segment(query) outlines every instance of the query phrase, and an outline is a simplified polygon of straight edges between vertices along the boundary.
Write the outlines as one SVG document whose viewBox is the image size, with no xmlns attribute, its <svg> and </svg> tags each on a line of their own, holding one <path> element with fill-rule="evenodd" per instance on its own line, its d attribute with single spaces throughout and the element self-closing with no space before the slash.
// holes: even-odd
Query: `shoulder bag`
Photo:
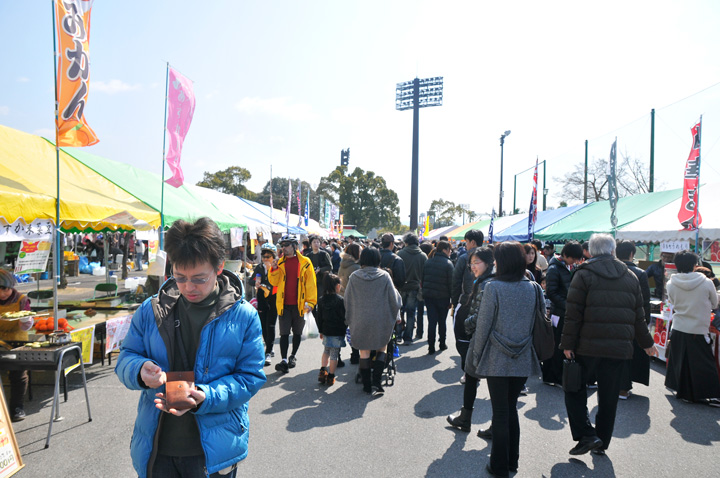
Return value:
<svg viewBox="0 0 720 478">
<path fill-rule="evenodd" d="M 544 361 L 553 357 L 555 350 L 555 342 L 553 329 L 551 321 L 547 318 L 545 306 L 542 296 L 542 290 L 539 285 L 533 284 L 536 291 L 536 298 L 535 317 L 533 329 L 533 346 L 539 360 Z"/>
</svg>

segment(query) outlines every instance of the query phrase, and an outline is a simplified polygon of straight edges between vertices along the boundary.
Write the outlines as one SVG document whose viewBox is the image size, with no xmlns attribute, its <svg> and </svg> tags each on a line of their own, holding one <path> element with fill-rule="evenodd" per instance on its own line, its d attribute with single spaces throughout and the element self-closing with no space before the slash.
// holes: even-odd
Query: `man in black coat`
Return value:
<svg viewBox="0 0 720 478">
<path fill-rule="evenodd" d="M 450 304 L 453 267 L 450 257 L 452 247 L 448 241 L 440 241 L 437 245 L 434 256 L 425 262 L 423 271 L 422 284 L 423 297 L 426 305 L 428 317 L 428 354 L 435 354 L 436 326 L 439 332 L 439 347 L 441 351 L 447 349 L 446 340 L 446 321 Z"/>
<path fill-rule="evenodd" d="M 649 356 L 657 354 L 652 338 L 648 331 L 643 308 L 643 299 L 637 277 L 620 261 L 615 257 L 615 240 L 610 234 L 594 234 L 590 239 L 589 251 L 592 258 L 578 267 L 573 276 L 567 296 L 565 321 L 559 346 L 568 360 L 574 359 L 581 365 L 582 373 L 578 391 L 565 391 L 565 402 L 573 440 L 579 443 L 569 451 L 571 455 L 580 455 L 592 451 L 603 456 L 610 442 L 614 426 L 621 376 L 624 364 L 633 354 L 633 337 Z M 590 423 L 587 405 L 587 376 L 596 372 L 597 380 L 598 409 L 595 427 Z"/>
<path fill-rule="evenodd" d="M 570 267 L 583 259 L 583 250 L 581 245 L 575 241 L 569 241 L 564 246 L 560 256 L 554 256 L 550 260 L 546 274 L 546 293 L 552 304 L 551 316 L 555 325 L 554 331 L 556 344 L 559 344 L 564 321 L 567 295 L 572 276 Z M 546 384 L 553 385 L 562 383 L 563 354 L 558 348 L 553 357 L 542 363 L 542 379 Z"/>
<path fill-rule="evenodd" d="M 480 230 L 470 230 L 465 233 L 464 239 L 467 246 L 467 253 L 459 255 L 454 268 L 452 284 L 452 293 L 451 297 L 452 303 L 456 308 L 460 302 L 465 303 L 466 296 L 472 293 L 473 285 L 475 278 L 469 268 L 469 258 L 475 249 L 482 246 L 484 241 L 484 233 Z"/>
</svg>

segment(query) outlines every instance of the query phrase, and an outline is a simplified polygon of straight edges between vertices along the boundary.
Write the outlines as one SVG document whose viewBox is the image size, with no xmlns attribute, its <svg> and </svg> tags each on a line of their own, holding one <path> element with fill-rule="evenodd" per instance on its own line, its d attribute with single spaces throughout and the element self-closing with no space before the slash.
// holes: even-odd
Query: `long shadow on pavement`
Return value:
<svg viewBox="0 0 720 478">
<path fill-rule="evenodd" d="M 612 478 L 616 476 L 612 460 L 607 456 L 598 456 L 592 455 L 593 469 L 589 468 L 585 462 L 578 459 L 570 458 L 568 463 L 558 463 L 551 468 L 551 478 Z"/>
<path fill-rule="evenodd" d="M 550 430 L 560 430 L 564 428 L 567 423 L 567 417 L 564 400 L 564 393 L 561 388 L 548 386 L 539 381 L 534 381 L 528 380 L 528 384 L 532 389 L 536 396 L 536 406 L 528 410 L 524 413 L 525 417 L 538 423 L 543 429 Z"/>
<path fill-rule="evenodd" d="M 355 367 L 345 368 L 347 373 L 343 373 L 331 388 L 317 383 L 317 371 L 313 370 L 302 374 L 294 375 L 288 374 L 281 377 L 274 375 L 268 375 L 268 383 L 272 379 L 275 385 L 279 385 L 289 393 L 271 404 L 261 414 L 272 414 L 290 410 L 296 410 L 288 421 L 287 430 L 291 432 L 301 432 L 320 427 L 329 427 L 361 418 L 371 398 L 362 392 L 360 386 L 354 383 Z"/>
<path fill-rule="evenodd" d="M 720 424 L 718 424 L 718 418 L 717 409 L 702 404 L 686 403 L 678 399 L 671 395 L 665 395 L 671 407 L 671 411 L 675 417 L 670 421 L 670 426 L 678 432 L 684 441 L 703 445 L 710 446 L 715 442 L 720 441 Z"/>
<path fill-rule="evenodd" d="M 489 460 L 490 446 L 490 442 L 481 450 L 469 450 L 465 451 L 463 448 L 468 440 L 480 440 L 472 433 L 467 433 L 456 431 L 455 439 L 442 456 L 434 461 L 429 465 L 425 477 L 438 477 L 483 476 L 475 471 L 484 470 L 484 464 Z"/>
</svg>

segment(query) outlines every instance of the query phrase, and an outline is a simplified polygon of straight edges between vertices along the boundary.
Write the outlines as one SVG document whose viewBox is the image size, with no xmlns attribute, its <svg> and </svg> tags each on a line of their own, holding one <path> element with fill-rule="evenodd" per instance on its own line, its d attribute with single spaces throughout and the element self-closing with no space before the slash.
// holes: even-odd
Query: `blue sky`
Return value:
<svg viewBox="0 0 720 478">
<path fill-rule="evenodd" d="M 394 111 L 394 84 L 416 77 L 445 76 L 444 105 L 420 112 L 420 211 L 440 196 L 484 213 L 497 206 L 499 187 L 499 135 L 511 129 L 505 145 L 504 207 L 511 208 L 513 175 L 533 165 L 537 155 L 548 163 L 548 206 L 557 206 L 561 193 L 553 179 L 583 160 L 585 139 L 590 140 L 590 156 L 606 156 L 616 135 L 620 149 L 647 162 L 649 155 L 649 112 L 656 107 L 656 179 L 666 188 L 682 187 L 682 171 L 691 145 L 690 126 L 703 114 L 703 181 L 720 182 L 720 85 L 676 102 L 719 82 L 720 4 L 713 0 L 572 2 L 390 1 L 339 2 L 335 1 L 168 1 L 130 2 L 95 0 L 90 33 L 91 73 L 90 95 L 85 114 L 101 141 L 87 151 L 156 172 L 161 171 L 165 69 L 166 61 L 194 82 L 197 109 L 182 153 L 186 182 L 199 182 L 203 172 L 239 165 L 251 171 L 250 189 L 258 191 L 269 178 L 271 164 L 275 176 L 299 177 L 315 185 L 339 163 L 340 149 L 351 148 L 350 165 L 381 174 L 400 197 L 401 219 L 406 223 L 409 208 L 412 113 Z M 52 9 L 50 0 L 0 1 L 0 30 L 5 46 L 0 81 L 0 124 L 49 137 L 53 135 Z M 518 176 L 518 207 L 528 208 L 531 174 Z"/>
</svg>

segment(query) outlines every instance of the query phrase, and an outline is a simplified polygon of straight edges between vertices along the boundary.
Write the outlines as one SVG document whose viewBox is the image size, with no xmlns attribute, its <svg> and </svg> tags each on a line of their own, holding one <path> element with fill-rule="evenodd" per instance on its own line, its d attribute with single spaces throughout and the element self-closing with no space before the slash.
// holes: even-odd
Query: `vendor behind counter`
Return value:
<svg viewBox="0 0 720 478">
<path fill-rule="evenodd" d="M 13 274 L 5 270 L 0 270 L 0 314 L 7 312 L 17 312 L 23 310 L 30 310 L 30 302 L 29 298 L 15 289 L 16 282 Z M 10 389 L 9 406 L 12 422 L 19 421 L 25 419 L 24 404 L 24 398 L 28 385 L 28 375 L 26 370 L 9 372 Z M 0 339 L 7 341 L 13 340 L 28 341 L 28 332 L 33 326 L 32 316 L 11 321 L 0 319 Z"/>
</svg>

